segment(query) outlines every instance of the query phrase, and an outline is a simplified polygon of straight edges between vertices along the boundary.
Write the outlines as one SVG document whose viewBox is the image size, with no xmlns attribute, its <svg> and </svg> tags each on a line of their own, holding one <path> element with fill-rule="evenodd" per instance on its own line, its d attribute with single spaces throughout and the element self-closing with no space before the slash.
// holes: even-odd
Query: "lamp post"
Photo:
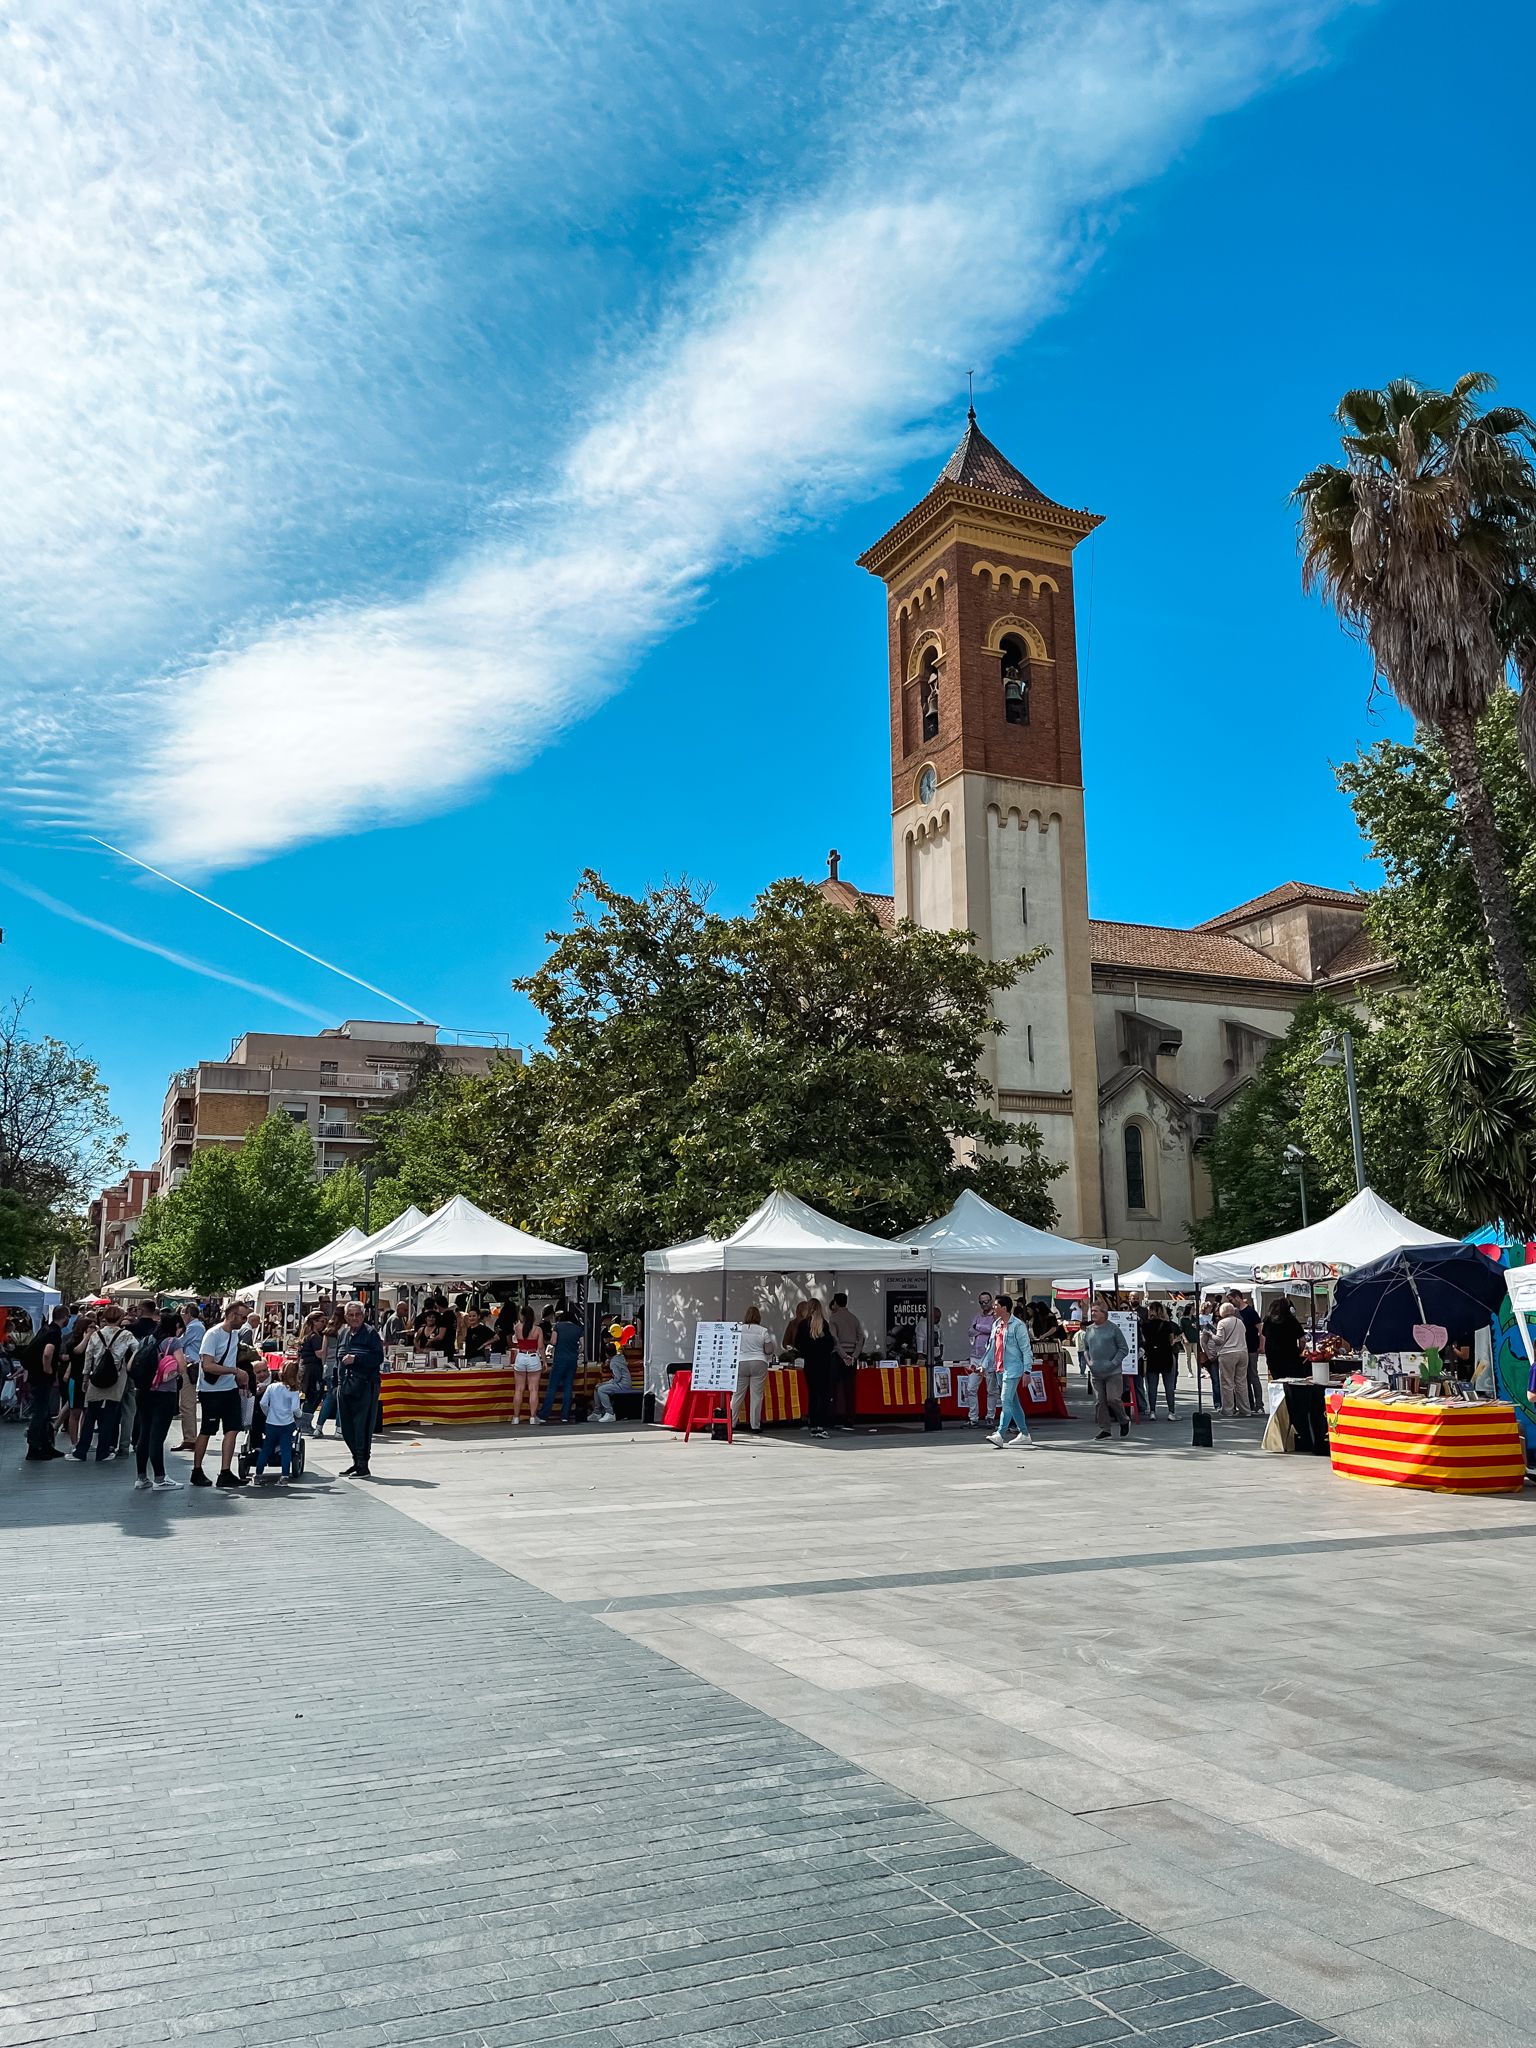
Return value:
<svg viewBox="0 0 1536 2048">
<path fill-rule="evenodd" d="M 1324 1035 L 1317 1057 L 1319 1065 L 1344 1068 L 1349 1110 L 1357 1193 L 1367 1187 L 1352 1034 L 1348 1029 Z"/>
<path fill-rule="evenodd" d="M 1307 1227 L 1309 1221 L 1308 1212 L 1307 1189 L 1305 1174 L 1305 1154 L 1299 1146 L 1289 1144 L 1284 1151 L 1284 1167 L 1286 1172 L 1298 1178 L 1302 1227 Z"/>
</svg>

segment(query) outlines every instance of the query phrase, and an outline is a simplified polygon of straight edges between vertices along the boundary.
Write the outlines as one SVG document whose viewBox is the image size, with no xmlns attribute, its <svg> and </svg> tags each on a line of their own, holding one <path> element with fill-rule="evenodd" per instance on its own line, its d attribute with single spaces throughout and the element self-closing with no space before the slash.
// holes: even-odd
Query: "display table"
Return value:
<svg viewBox="0 0 1536 2048">
<path fill-rule="evenodd" d="M 856 1372 L 854 1421 L 866 1424 L 922 1419 L 926 1394 L 926 1374 L 922 1366 L 878 1365 L 859 1367 Z M 770 1368 L 764 1392 L 764 1425 L 779 1426 L 803 1422 L 809 1410 L 804 1370 L 797 1366 Z M 681 1430 L 685 1422 L 687 1398 L 691 1388 L 691 1370 L 683 1368 L 673 1373 L 661 1421 L 665 1427 Z M 1020 1387 L 1027 1415 L 1071 1419 L 1060 1383 L 1049 1371 L 1044 1376 L 1047 1400 L 1038 1403 L 1029 1397 L 1026 1384 Z M 952 1370 L 950 1395 L 940 1398 L 940 1416 L 947 1421 L 968 1421 L 968 1412 L 956 1389 L 958 1373 Z"/>
<path fill-rule="evenodd" d="M 1459 1493 L 1519 1492 L 1525 1484 L 1525 1457 L 1515 1410 L 1509 1403 L 1455 1403 L 1417 1397 L 1393 1400 L 1342 1392 L 1329 1396 L 1331 1462 L 1336 1472 L 1369 1482 Z"/>
<path fill-rule="evenodd" d="M 517 1376 L 509 1367 L 492 1368 L 385 1371 L 381 1379 L 381 1400 L 384 1426 L 439 1423 L 458 1424 L 510 1422 Z"/>
</svg>

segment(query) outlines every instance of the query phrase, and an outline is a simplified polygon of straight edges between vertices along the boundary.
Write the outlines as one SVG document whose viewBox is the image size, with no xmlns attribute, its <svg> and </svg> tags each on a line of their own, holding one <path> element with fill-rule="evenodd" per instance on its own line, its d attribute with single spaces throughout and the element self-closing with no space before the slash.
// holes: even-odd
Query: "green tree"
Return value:
<svg viewBox="0 0 1536 2048">
<path fill-rule="evenodd" d="M 1370 898 L 1365 918 L 1384 956 L 1395 962 L 1402 984 L 1440 1006 L 1457 1005 L 1491 985 L 1493 962 L 1444 747 L 1432 734 L 1424 733 L 1412 745 L 1384 740 L 1335 770 L 1363 836 L 1384 871 L 1384 886 Z M 1509 878 L 1515 928 L 1527 958 L 1536 953 L 1536 788 L 1522 771 L 1515 694 L 1501 688 L 1477 724 L 1475 739 L 1481 776 L 1492 803 L 1501 866 Z"/>
<path fill-rule="evenodd" d="M 126 1159 L 126 1135 L 111 1113 L 107 1090 L 96 1065 L 76 1047 L 52 1036 L 33 1037 L 25 1027 L 30 998 L 23 994 L 0 1010 L 0 1187 L 49 1212 L 79 1214 L 97 1188 L 117 1177 Z"/>
<path fill-rule="evenodd" d="M 1046 1159 L 1037 1130 L 996 1116 L 977 1070 L 982 1048 L 997 1029 L 991 999 L 1034 961 L 984 962 L 964 934 L 884 929 L 868 914 L 846 915 L 801 882 L 774 884 L 746 917 L 722 917 L 686 882 L 631 897 L 586 874 L 569 931 L 551 934 L 547 960 L 520 985 L 545 1017 L 547 1047 L 524 1063 L 503 1062 L 485 1079 L 434 1078 L 409 1109 L 377 1120 L 381 1150 L 405 1197 L 425 1205 L 460 1190 L 540 1234 L 586 1247 L 602 1271 L 634 1273 L 646 1248 L 738 1224 L 776 1186 L 796 1193 L 843 1220 L 883 1233 L 944 1210 L 967 1185 L 1037 1224 L 1055 1220 L 1049 1185 L 1060 1169 Z"/>
<path fill-rule="evenodd" d="M 302 1257 L 338 1232 L 327 1229 L 328 1213 L 316 1175 L 313 1143 L 306 1129 L 276 1111 L 249 1134 L 238 1151 L 214 1146 L 197 1152 L 179 1185 L 148 1203 L 135 1235 L 135 1270 L 145 1284 L 157 1289 L 186 1285 L 202 1292 L 224 1291 L 251 1281 L 271 1266 Z"/>
<path fill-rule="evenodd" d="M 319 1194 L 323 1242 L 328 1242 L 350 1226 L 376 1233 L 409 1206 L 394 1176 L 378 1176 L 373 1170 L 375 1162 L 370 1160 L 361 1167 L 352 1161 L 320 1182 Z"/>
<path fill-rule="evenodd" d="M 1530 975 L 1475 736 L 1479 718 L 1503 686 L 1515 644 L 1531 532 L 1536 526 L 1536 472 L 1531 465 L 1532 422 L 1513 407 L 1481 408 L 1494 380 L 1471 373 L 1444 393 L 1398 378 L 1383 389 L 1346 392 L 1334 416 L 1344 429 L 1344 462 L 1314 469 L 1298 486 L 1305 585 L 1322 590 L 1346 626 L 1368 645 L 1378 674 L 1419 724 L 1441 742 L 1504 1008 L 1516 1020 L 1531 1007 Z"/>
<path fill-rule="evenodd" d="M 1286 1032 L 1235 1100 L 1201 1150 L 1212 1181 L 1213 1210 L 1190 1230 L 1196 1251 L 1211 1251 L 1264 1239 L 1301 1224 L 1299 1179 L 1285 1169 L 1288 1147 L 1302 1151 L 1312 1221 L 1320 1219 L 1356 1193 L 1345 1078 L 1340 1069 L 1318 1064 L 1325 1038 L 1344 1027 L 1354 1032 L 1363 1140 L 1370 1184 L 1387 1200 L 1430 1228 L 1452 1231 L 1463 1211 L 1436 1168 L 1435 1135 L 1441 1124 L 1430 1108 L 1429 1048 L 1417 1009 L 1396 997 L 1377 1001 L 1368 1022 L 1334 1000 L 1312 997 L 1299 1006 Z"/>
</svg>

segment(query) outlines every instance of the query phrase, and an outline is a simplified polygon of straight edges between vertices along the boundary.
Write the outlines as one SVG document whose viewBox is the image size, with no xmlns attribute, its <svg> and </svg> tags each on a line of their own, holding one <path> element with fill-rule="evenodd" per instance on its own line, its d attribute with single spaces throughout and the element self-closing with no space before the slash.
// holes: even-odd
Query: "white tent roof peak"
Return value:
<svg viewBox="0 0 1536 2048">
<path fill-rule="evenodd" d="M 1181 1272 L 1154 1254 L 1133 1270 L 1120 1272 L 1115 1285 L 1121 1291 L 1155 1292 L 1171 1289 L 1193 1289 L 1195 1282 L 1193 1274 Z"/>
<path fill-rule="evenodd" d="M 1274 1238 L 1195 1258 L 1195 1277 L 1202 1286 L 1214 1283 L 1239 1283 L 1265 1279 L 1326 1278 L 1355 1268 L 1404 1245 L 1448 1244 L 1456 1241 L 1412 1221 L 1367 1187 L 1326 1219 Z"/>
<path fill-rule="evenodd" d="M 363 1232 L 355 1226 L 350 1225 L 335 1238 L 315 1252 L 286 1265 L 269 1269 L 262 1284 L 278 1289 L 294 1287 L 305 1281 L 327 1280 L 331 1278 L 336 1261 L 365 1241 Z"/>
<path fill-rule="evenodd" d="M 645 1255 L 646 1268 L 653 1272 L 893 1272 L 926 1264 L 904 1243 L 888 1241 L 833 1220 L 792 1194 L 776 1191 L 725 1240 L 703 1237 Z"/>
<path fill-rule="evenodd" d="M 546 1241 L 493 1217 L 462 1196 L 455 1196 L 424 1220 L 383 1247 L 372 1249 L 360 1262 L 372 1277 L 415 1281 L 534 1278 L 572 1280 L 588 1273 L 586 1253 Z"/>
<path fill-rule="evenodd" d="M 965 1189 L 946 1215 L 905 1234 L 903 1242 L 920 1250 L 932 1270 L 981 1275 L 1043 1278 L 1057 1272 L 1069 1272 L 1102 1279 L 1114 1273 L 1118 1261 L 1112 1249 L 1081 1243 L 1034 1228 L 993 1205 L 971 1189 Z"/>
<path fill-rule="evenodd" d="M 399 1215 L 370 1235 L 360 1239 L 341 1259 L 337 1267 L 337 1278 L 350 1279 L 355 1274 L 367 1278 L 371 1272 L 371 1254 L 409 1235 L 427 1219 L 427 1215 L 412 1203 Z"/>
</svg>

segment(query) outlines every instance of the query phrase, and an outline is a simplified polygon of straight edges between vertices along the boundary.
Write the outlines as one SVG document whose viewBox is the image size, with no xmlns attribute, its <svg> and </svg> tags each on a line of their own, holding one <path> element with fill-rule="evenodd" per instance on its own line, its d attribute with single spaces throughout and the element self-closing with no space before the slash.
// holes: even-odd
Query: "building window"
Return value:
<svg viewBox="0 0 1536 2048">
<path fill-rule="evenodd" d="M 938 737 L 940 723 L 940 689 L 937 653 L 931 648 L 926 656 L 920 684 L 920 698 L 922 717 L 922 735 L 925 742 Z"/>
<path fill-rule="evenodd" d="M 1144 1146 L 1143 1132 L 1139 1124 L 1131 1123 L 1125 1127 L 1123 1137 L 1127 1208 L 1133 1212 L 1147 1209 Z"/>
<path fill-rule="evenodd" d="M 1026 1037 L 1027 1057 L 1030 1063 L 1034 1063 L 1033 1028 L 1031 1023 L 1026 1025 Z"/>
<path fill-rule="evenodd" d="M 1029 921 L 1028 906 L 1028 895 L 1027 888 L 1022 888 L 1021 893 L 1021 921 L 1027 927 Z"/>
<path fill-rule="evenodd" d="M 1028 651 L 1022 638 L 1015 634 L 1008 634 L 1000 642 L 1001 675 L 1005 721 L 1012 724 L 1025 725 L 1030 724 L 1030 661 Z"/>
</svg>

